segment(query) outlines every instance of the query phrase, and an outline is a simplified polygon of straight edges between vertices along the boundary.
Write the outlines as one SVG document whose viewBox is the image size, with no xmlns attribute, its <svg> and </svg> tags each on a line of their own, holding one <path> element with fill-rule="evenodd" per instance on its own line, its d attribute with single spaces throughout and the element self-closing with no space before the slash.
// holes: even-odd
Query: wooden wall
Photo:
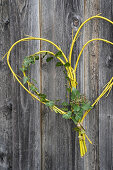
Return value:
<svg viewBox="0 0 113 170">
<path fill-rule="evenodd" d="M 113 170 L 113 144 L 112 140 L 113 136 L 113 112 L 113 95 L 112 90 L 108 98 L 104 97 L 94 109 L 90 112 L 85 121 L 84 125 L 87 129 L 87 133 L 94 145 L 90 145 L 87 141 L 88 151 L 85 157 L 81 159 L 80 155 L 78 141 L 78 135 L 73 131 L 74 125 L 71 121 L 62 119 L 62 116 L 50 111 L 50 109 L 33 100 L 20 86 L 13 78 L 11 73 L 6 63 L 6 59 L 2 60 L 1 58 L 7 51 L 14 42 L 28 35 L 46 38 L 54 42 L 61 47 L 64 53 L 68 56 L 72 39 L 72 27 L 75 35 L 79 25 L 87 18 L 100 13 L 113 21 L 113 1 L 109 0 L 106 1 L 100 0 L 21 0 L 0 0 L 0 83 L 0 170 Z M 109 81 L 112 76 L 113 70 L 113 47 L 102 42 L 92 42 L 84 51 L 83 55 L 81 57 L 79 66 L 77 72 L 77 77 L 80 91 L 86 95 L 93 102 L 102 91 L 103 86 Z M 49 99 L 60 99 L 65 100 L 65 85 L 66 81 L 61 68 L 55 68 L 56 60 L 53 61 L 47 65 L 45 60 L 40 60 L 31 71 L 31 77 L 34 77 L 38 82 L 39 87 L 42 92 L 46 93 Z M 83 45 L 90 39 L 96 37 L 101 37 L 113 41 L 112 25 L 100 19 L 95 19 L 85 25 L 81 32 L 80 36 L 74 47 L 72 61 L 74 66 L 76 61 L 76 57 Z M 21 75 L 19 68 L 25 55 L 28 55 L 40 50 L 47 50 L 56 51 L 51 44 L 42 42 L 32 41 L 30 42 L 24 42 L 16 46 L 11 55 L 10 62 L 16 73 Z"/>
</svg>

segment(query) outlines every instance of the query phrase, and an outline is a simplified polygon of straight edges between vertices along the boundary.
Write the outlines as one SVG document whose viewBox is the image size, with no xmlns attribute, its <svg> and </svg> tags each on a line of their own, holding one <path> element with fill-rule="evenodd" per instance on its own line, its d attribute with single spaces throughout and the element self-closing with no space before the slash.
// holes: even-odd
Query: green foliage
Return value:
<svg viewBox="0 0 113 170">
<path fill-rule="evenodd" d="M 57 62 L 56 65 L 56 67 L 63 66 L 63 65 L 61 62 Z"/>
<path fill-rule="evenodd" d="M 45 105 L 49 107 L 53 107 L 55 105 L 54 101 L 50 101 L 50 100 L 46 102 Z"/>
<path fill-rule="evenodd" d="M 73 114 L 72 119 L 76 125 L 78 121 L 80 121 L 83 115 L 83 112 L 88 110 L 91 109 L 92 109 L 92 107 L 90 103 L 83 94 L 82 96 L 79 91 L 74 87 L 72 88 L 71 97 L 71 103 L 70 101 L 71 106 L 71 110 L 73 110 Z"/>
<path fill-rule="evenodd" d="M 25 68 L 31 65 L 31 64 L 35 64 L 35 58 L 32 56 L 28 56 L 30 57 L 25 57 L 24 60 L 23 65 Z"/>
<path fill-rule="evenodd" d="M 66 119 L 70 119 L 72 115 L 72 112 L 70 111 L 68 111 L 66 115 L 65 113 L 62 117 Z"/>
<path fill-rule="evenodd" d="M 57 57 L 61 58 L 62 57 L 62 53 L 63 52 L 59 51 L 55 54 L 55 57 Z"/>
<path fill-rule="evenodd" d="M 91 102 L 86 102 L 88 103 L 83 103 L 82 106 L 83 110 L 85 110 L 85 111 L 93 108 L 92 107 L 90 103 Z"/>
<path fill-rule="evenodd" d="M 88 110 L 91 109 L 92 109 L 92 107 L 90 103 L 86 98 L 85 96 L 80 94 L 79 90 L 78 90 L 74 87 L 71 88 L 73 89 L 69 88 L 65 89 L 68 91 L 71 96 L 70 104 L 65 101 L 60 105 L 64 106 L 61 108 L 63 112 L 64 111 L 68 113 L 66 114 L 65 115 L 64 113 L 63 118 L 68 119 L 72 119 L 75 124 L 77 125 L 77 124 L 81 119 L 83 115 L 83 112 Z M 46 95 L 42 93 L 38 93 L 37 91 L 37 87 L 33 84 L 37 84 L 36 80 L 32 79 L 33 83 L 30 83 L 29 80 L 29 76 L 27 76 L 24 74 L 25 76 L 23 78 L 23 84 L 25 84 L 29 82 L 29 86 L 30 90 L 36 94 L 40 99 L 40 101 L 45 103 L 45 105 L 51 108 L 52 107 L 55 105 L 55 101 L 49 100 L 46 99 Z M 25 57 L 21 68 L 19 69 L 24 73 L 25 73 L 31 64 L 35 64 L 35 61 L 38 60 L 39 60 L 39 56 L 35 54 L 36 55 L 30 56 Z M 63 71 L 64 73 L 66 78 L 70 83 L 70 79 L 67 74 L 66 69 L 66 68 L 70 67 L 69 61 L 64 64 L 65 70 Z M 55 57 L 62 57 L 62 53 L 63 52 L 59 51 L 55 54 Z M 46 62 L 50 62 L 53 58 L 54 57 L 47 57 Z M 56 65 L 58 67 L 64 65 L 60 62 L 57 62 Z M 48 53 L 45 53 L 42 58 L 44 58 L 47 54 Z"/>
<path fill-rule="evenodd" d="M 62 109 L 62 110 L 67 112 L 68 110 L 68 108 L 66 107 L 64 107 L 60 109 Z"/>
<path fill-rule="evenodd" d="M 70 78 L 67 76 L 64 77 L 70 82 Z"/>
<path fill-rule="evenodd" d="M 66 88 L 66 89 L 70 94 L 71 90 L 70 88 Z"/>
<path fill-rule="evenodd" d="M 46 62 L 50 62 L 53 58 L 54 57 L 48 57 L 46 60 Z"/>
<path fill-rule="evenodd" d="M 41 102 L 45 102 L 46 106 L 52 107 L 56 104 L 54 103 L 56 102 L 48 100 L 46 99 L 46 95 L 42 93 L 38 93 L 37 91 L 37 87 L 33 84 L 37 84 L 37 81 L 36 80 L 32 78 L 31 81 L 32 79 L 33 83 L 30 82 L 28 76 L 25 75 L 23 78 L 23 84 L 25 84 L 29 82 L 29 89 L 37 95 L 38 95 L 38 98 L 39 96 Z M 29 56 L 25 57 L 22 65 L 22 68 L 19 69 L 24 73 L 25 73 L 31 64 L 35 64 L 35 60 L 39 60 L 39 56 L 36 54 L 32 56 Z M 48 62 L 52 60 L 53 58 L 54 57 L 49 57 L 45 60 Z M 47 55 L 47 51 L 43 56 L 42 58 L 43 58 Z M 57 54 L 55 55 L 57 56 L 61 54 L 59 53 Z"/>
<path fill-rule="evenodd" d="M 63 106 L 67 106 L 70 105 L 66 102 L 63 102 L 62 104 Z"/>
<path fill-rule="evenodd" d="M 45 99 L 46 97 L 46 95 L 42 93 L 40 93 L 37 95 L 41 98 Z"/>
<path fill-rule="evenodd" d="M 81 130 L 77 127 L 75 127 L 74 130 L 78 132 Z"/>
<path fill-rule="evenodd" d="M 63 118 L 68 119 L 70 119 L 70 117 L 76 125 L 77 125 L 77 124 L 81 119 L 83 115 L 83 112 L 87 110 L 92 109 L 92 107 L 90 103 L 86 98 L 85 96 L 80 94 L 79 90 L 77 90 L 74 86 L 72 89 L 72 92 L 70 88 L 67 89 L 67 91 L 71 92 L 71 100 L 69 104 L 67 102 L 63 102 L 62 105 L 65 107 L 61 109 L 68 112 L 66 113 L 68 114 L 63 115 Z M 69 109 L 70 107 L 70 111 L 68 111 Z M 71 117 L 70 116 L 71 114 Z"/>
<path fill-rule="evenodd" d="M 76 112 L 80 111 L 80 107 L 78 103 L 78 105 L 76 104 L 74 105 L 73 106 L 74 112 Z"/>
<path fill-rule="evenodd" d="M 35 60 L 39 60 L 39 56 L 35 54 L 34 58 L 35 56 Z"/>
<path fill-rule="evenodd" d="M 30 79 L 26 76 L 24 76 L 23 79 L 23 84 L 27 84 L 25 83 Z"/>
<path fill-rule="evenodd" d="M 69 61 L 68 63 L 67 61 L 64 65 L 65 67 L 69 67 L 70 65 Z"/>
<path fill-rule="evenodd" d="M 66 67 L 69 67 L 70 64 L 68 62 L 64 65 L 65 67 L 65 70 L 62 72 L 64 72 L 66 80 L 70 82 L 70 78 L 68 76 L 66 71 Z M 69 92 L 71 89 L 69 87 L 67 91 Z M 66 64 L 68 66 L 65 66 Z"/>
<path fill-rule="evenodd" d="M 27 71 L 27 68 L 23 67 L 22 68 L 18 68 L 23 72 Z"/>
<path fill-rule="evenodd" d="M 42 58 L 45 58 L 45 55 L 46 57 L 48 53 L 46 52 L 43 56 Z"/>
<path fill-rule="evenodd" d="M 30 84 L 30 90 L 34 92 L 38 91 L 37 90 L 37 89 L 34 84 Z"/>
<path fill-rule="evenodd" d="M 80 92 L 74 87 L 72 89 L 71 99 L 73 100 L 80 96 Z"/>
<path fill-rule="evenodd" d="M 79 119 L 77 120 L 75 116 L 72 116 L 72 119 L 75 124 L 76 126 L 77 124 Z"/>
<path fill-rule="evenodd" d="M 67 69 L 63 70 L 64 74 L 67 76 L 66 70 Z"/>
</svg>

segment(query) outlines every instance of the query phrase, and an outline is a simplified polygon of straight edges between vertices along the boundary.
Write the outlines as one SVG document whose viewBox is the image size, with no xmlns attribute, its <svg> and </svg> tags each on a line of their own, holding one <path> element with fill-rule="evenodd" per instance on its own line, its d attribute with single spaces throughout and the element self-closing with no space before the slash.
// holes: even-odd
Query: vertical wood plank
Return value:
<svg viewBox="0 0 113 170">
<path fill-rule="evenodd" d="M 2 57 L 10 47 L 10 31 L 9 10 L 9 2 L 6 0 L 0 0 L 0 169 L 3 170 L 11 169 L 11 165 L 12 159 L 11 154 L 12 150 L 11 139 L 12 135 L 11 130 L 11 125 L 12 111 L 11 92 L 11 86 L 10 88 L 11 81 L 11 77 L 10 72 L 5 59 L 3 60 L 2 61 Z"/>
<path fill-rule="evenodd" d="M 98 79 L 99 73 L 99 62 L 98 64 L 99 56 L 99 43 L 95 41 L 95 42 L 90 43 L 85 49 L 84 52 L 84 91 L 85 95 L 89 98 L 89 100 L 93 103 L 96 98 L 98 97 L 99 93 L 98 94 L 99 82 L 99 77 Z M 90 111 L 86 118 L 85 125 L 86 131 L 88 136 L 91 140 L 93 142 L 92 146 L 87 140 L 88 151 L 84 159 L 84 169 L 90 170 L 90 169 L 94 170 L 98 170 L 99 168 L 99 145 L 98 147 L 99 141 L 99 111 L 98 104 L 94 109 Z M 97 19 L 93 19 L 93 20 L 88 22 L 84 27 L 84 44 L 89 40 L 93 38 L 99 37 L 99 20 Z M 84 0 L 84 19 L 86 19 L 94 15 L 96 15 L 101 12 L 99 10 L 100 7 L 99 0 L 90 0 L 86 1 Z"/>
<path fill-rule="evenodd" d="M 113 169 L 113 158 L 112 154 L 113 148 L 112 136 L 113 123 L 112 108 L 113 110 L 112 91 L 107 98 L 103 98 L 100 102 L 89 114 L 86 119 L 85 124 L 89 138 L 93 141 L 93 145 L 90 145 L 87 141 L 88 151 L 84 159 L 80 159 L 78 140 L 78 135 L 73 130 L 74 126 L 72 122 L 68 120 L 64 120 L 62 116 L 50 111 L 50 109 L 42 105 L 42 118 L 40 118 L 40 104 L 35 101 L 33 101 L 29 95 L 22 89 L 18 83 L 11 79 L 12 76 L 7 66 L 5 61 L 0 60 L 0 130 L 0 169 L 3 170 L 11 169 L 24 170 L 71 170 L 102 170 Z M 110 0 L 106 1 L 98 0 L 81 0 L 77 1 L 57 0 L 49 0 L 47 1 L 41 0 L 40 15 L 39 14 L 39 1 L 33 0 L 8 0 L 10 1 L 2 0 L 0 2 L 0 33 L 1 37 L 0 44 L 0 54 L 3 55 L 12 43 L 28 34 L 34 36 L 39 36 L 40 32 L 39 23 L 39 18 L 40 16 L 41 32 L 41 36 L 53 41 L 59 45 L 67 56 L 68 56 L 71 43 L 72 29 L 73 28 L 75 34 L 78 28 L 73 24 L 77 17 L 80 22 L 87 18 L 100 12 L 106 17 L 113 20 L 112 11 L 113 2 Z M 104 85 L 112 78 L 113 66 L 112 46 L 104 43 L 93 42 L 85 49 L 83 57 L 80 62 L 77 73 L 78 86 L 81 92 L 85 92 L 86 96 L 93 102 L 101 92 Z M 42 62 L 42 91 L 47 94 L 49 99 L 60 99 L 65 100 L 65 89 L 66 80 L 61 68 L 56 68 L 55 65 L 57 61 L 55 60 L 47 65 L 45 58 Z M 82 32 L 80 38 L 74 47 L 72 64 L 75 65 L 76 58 L 82 45 L 82 38 L 85 44 L 89 39 L 100 36 L 112 41 L 113 37 L 112 32 L 113 26 L 106 22 L 96 19 L 85 25 L 84 36 Z M 41 43 L 41 47 L 38 42 L 25 42 L 15 48 L 11 56 L 11 63 L 17 74 L 20 74 L 19 70 L 23 57 L 39 50 L 39 48 L 56 52 L 56 49 L 49 44 Z M 35 77 L 38 82 L 39 87 L 40 85 L 39 63 L 31 71 L 31 77 Z M 40 133 L 42 130 L 42 144 Z M 40 130 L 40 119 L 42 125 Z M 98 24 L 101 22 L 101 26 Z M 99 25 L 101 29 L 99 30 Z"/>
<path fill-rule="evenodd" d="M 77 142 L 78 138 L 75 139 L 75 133 L 73 130 L 74 126 L 72 122 L 68 120 L 64 120 L 61 115 L 51 112 L 49 108 L 43 106 L 42 113 L 42 169 L 45 170 L 51 169 L 52 170 L 72 170 L 76 169 L 79 170 L 83 169 L 83 164 L 80 158 L 79 151 L 79 146 Z M 55 0 L 54 1 L 50 0 L 46 1 L 42 0 L 41 2 L 42 16 L 42 23 L 41 36 L 50 40 L 54 42 L 61 47 L 65 54 L 68 56 L 72 39 L 72 27 L 74 29 L 74 33 L 78 30 L 73 25 L 74 20 L 77 16 L 82 17 L 82 1 L 73 1 L 61 0 L 63 1 Z M 57 61 L 56 60 L 52 61 L 47 65 L 45 59 L 43 59 L 42 64 L 42 89 L 49 99 L 59 99 L 65 100 L 65 96 L 66 90 L 65 86 L 66 82 L 64 74 L 61 68 L 56 68 L 55 65 Z M 49 44 L 42 43 L 42 50 L 49 50 L 55 52 L 57 50 Z M 76 59 L 76 56 L 78 52 L 78 46 L 76 46 L 76 52 L 74 52 L 73 66 Z"/>
<path fill-rule="evenodd" d="M 99 114 L 99 147 L 100 165 L 100 170 L 113 169 L 113 130 L 113 92 L 112 90 L 111 92 L 107 98 L 104 97 L 103 100 L 100 101 Z M 102 87 L 110 80 L 113 75 L 113 47 L 105 43 L 101 43 L 100 57 L 99 71 L 99 85 L 100 91 L 102 91 Z M 113 10 L 112 5 L 113 7 L 113 2 L 110 0 L 106 1 L 100 1 L 102 15 L 112 20 L 113 22 Z M 101 23 L 101 28 L 100 33 L 101 31 L 101 37 L 103 37 L 113 42 L 113 33 L 112 35 L 113 26 L 107 22 L 103 21 Z"/>
<path fill-rule="evenodd" d="M 18 170 L 40 170 L 40 157 L 41 159 L 40 152 L 40 110 L 39 103 L 36 102 L 38 101 L 33 101 L 33 99 L 22 89 L 18 83 L 19 82 L 13 81 L 12 84 L 12 90 L 13 88 L 12 95 L 13 104 L 12 111 L 12 133 L 13 131 L 12 138 L 12 148 L 13 146 L 12 154 L 13 152 L 12 158 L 13 170 L 17 169 Z M 19 39 L 25 37 L 25 35 L 38 36 L 39 38 L 39 8 L 38 1 L 36 0 L 31 1 L 29 0 L 21 0 L 23 1 L 17 0 L 10 0 L 10 24 L 11 42 L 12 44 Z M 39 51 L 39 42 L 33 41 L 31 42 L 23 42 L 15 47 L 15 48 L 12 53 L 11 58 L 11 64 L 17 74 L 21 75 L 20 70 L 19 72 L 19 67 L 21 67 L 23 57 L 33 53 Z M 31 71 L 31 78 L 35 77 L 35 78 L 39 83 L 39 64 L 36 64 Z"/>
</svg>

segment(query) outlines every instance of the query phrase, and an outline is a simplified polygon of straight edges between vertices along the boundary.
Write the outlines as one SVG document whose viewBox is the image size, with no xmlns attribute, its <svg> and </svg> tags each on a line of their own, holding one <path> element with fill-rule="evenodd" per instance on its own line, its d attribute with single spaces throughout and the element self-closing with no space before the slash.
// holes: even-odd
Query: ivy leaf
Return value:
<svg viewBox="0 0 113 170">
<path fill-rule="evenodd" d="M 83 114 L 83 109 L 81 108 L 79 112 L 79 117 L 82 118 Z"/>
<path fill-rule="evenodd" d="M 35 64 L 35 61 L 33 56 L 29 56 L 28 61 L 30 66 L 30 64 Z"/>
<path fill-rule="evenodd" d="M 35 60 L 39 60 L 39 56 L 37 55 L 35 55 Z"/>
<path fill-rule="evenodd" d="M 69 67 L 70 65 L 69 61 L 68 63 L 67 61 L 64 65 L 65 67 Z"/>
<path fill-rule="evenodd" d="M 67 76 L 64 77 L 69 81 L 70 81 L 69 77 Z"/>
<path fill-rule="evenodd" d="M 34 91 L 34 93 L 37 89 L 32 83 L 30 86 L 30 90 Z"/>
<path fill-rule="evenodd" d="M 88 103 L 86 103 L 82 104 L 82 109 L 86 111 L 87 110 L 92 109 L 92 107 L 89 101 Z"/>
<path fill-rule="evenodd" d="M 62 57 L 62 53 L 63 52 L 59 51 L 55 54 L 55 57 Z"/>
<path fill-rule="evenodd" d="M 25 58 L 23 63 L 24 67 L 28 67 L 30 64 L 34 64 L 35 63 L 34 58 L 33 56 L 30 56 Z"/>
<path fill-rule="evenodd" d="M 23 79 L 23 84 L 27 84 L 25 83 L 30 79 L 26 76 L 24 76 Z"/>
<path fill-rule="evenodd" d="M 63 70 L 64 74 L 67 75 L 66 70 Z"/>
<path fill-rule="evenodd" d="M 75 120 L 78 122 L 81 118 L 79 115 L 76 115 Z"/>
<path fill-rule="evenodd" d="M 71 90 L 70 88 L 66 88 L 66 89 L 70 94 Z"/>
<path fill-rule="evenodd" d="M 18 68 L 23 72 L 24 72 L 28 69 L 25 67 L 21 67 L 23 68 Z"/>
<path fill-rule="evenodd" d="M 63 65 L 61 62 L 57 62 L 56 65 L 56 67 L 63 66 Z"/>
<path fill-rule="evenodd" d="M 72 114 L 71 110 L 70 112 L 69 110 L 66 115 L 65 113 L 62 117 L 66 119 L 70 119 Z"/>
<path fill-rule="evenodd" d="M 80 106 L 78 105 L 74 105 L 73 108 L 76 113 L 77 110 L 77 113 L 80 109 Z"/>
<path fill-rule="evenodd" d="M 80 92 L 74 87 L 72 89 L 71 99 L 74 100 L 75 98 L 80 96 Z"/>
<path fill-rule="evenodd" d="M 72 119 L 75 124 L 76 126 L 78 122 L 77 121 L 75 118 L 75 116 L 72 116 Z"/>
<path fill-rule="evenodd" d="M 55 105 L 54 101 L 48 101 L 44 104 L 49 107 L 53 107 Z"/>
<path fill-rule="evenodd" d="M 40 98 L 40 101 L 42 102 L 46 102 L 48 101 L 44 98 Z"/>
<path fill-rule="evenodd" d="M 74 130 L 78 132 L 81 130 L 77 127 L 75 127 Z"/>
<path fill-rule="evenodd" d="M 62 111 L 68 111 L 68 108 L 64 107 L 60 109 L 64 110 Z"/>
<path fill-rule="evenodd" d="M 52 57 L 48 57 L 46 60 L 46 62 L 48 62 L 52 60 L 54 58 Z"/>
<path fill-rule="evenodd" d="M 45 99 L 46 97 L 46 95 L 42 93 L 40 93 L 37 95 L 41 98 Z"/>
<path fill-rule="evenodd" d="M 66 102 L 63 102 L 62 104 L 63 106 L 67 106 L 70 105 Z"/>
<path fill-rule="evenodd" d="M 27 61 L 23 63 L 24 67 L 28 67 L 29 65 L 29 61 L 28 63 Z"/>
<path fill-rule="evenodd" d="M 43 58 L 49 53 L 46 52 L 43 56 Z"/>
<path fill-rule="evenodd" d="M 74 118 L 78 121 L 79 119 L 80 121 L 83 115 L 83 110 L 78 111 L 80 112 L 74 112 L 74 113 L 76 117 Z"/>
<path fill-rule="evenodd" d="M 46 97 L 46 95 L 42 93 L 39 93 L 38 95 L 40 98 L 41 102 L 47 102 Z"/>
</svg>

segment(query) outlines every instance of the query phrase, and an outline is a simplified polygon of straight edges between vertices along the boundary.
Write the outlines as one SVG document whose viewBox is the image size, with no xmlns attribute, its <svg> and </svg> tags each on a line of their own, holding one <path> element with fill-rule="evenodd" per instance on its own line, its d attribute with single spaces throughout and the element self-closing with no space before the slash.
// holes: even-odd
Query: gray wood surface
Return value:
<svg viewBox="0 0 113 170">
<path fill-rule="evenodd" d="M 75 140 L 75 132 L 73 131 L 74 125 L 71 121 L 63 119 L 62 120 L 62 116 L 50 111 L 48 108 L 43 106 L 42 113 L 42 134 L 43 132 L 42 139 L 42 170 L 48 169 L 55 170 L 64 170 L 75 169 L 79 170 L 83 169 L 83 161 L 80 159 L 78 141 L 78 135 Z M 82 6 L 80 6 L 80 1 L 70 1 L 64 0 L 66 1 L 50 0 L 46 1 L 42 0 L 41 6 L 42 12 L 42 21 L 41 36 L 51 40 L 61 47 L 64 53 L 68 56 L 72 39 L 72 27 L 74 30 L 74 34 L 77 29 L 73 24 L 77 16 L 81 18 L 82 10 Z M 66 83 L 64 74 L 62 68 L 55 67 L 56 59 L 47 65 L 43 59 L 42 64 L 42 88 L 44 93 L 46 93 L 49 99 L 61 99 L 65 102 L 65 98 L 66 90 L 65 85 Z M 48 44 L 43 43 L 41 49 L 48 49 L 55 52 L 57 50 Z M 78 51 L 78 45 L 73 55 L 73 65 L 74 65 Z"/>
<path fill-rule="evenodd" d="M 33 100 L 17 82 L 13 80 L 12 83 L 12 149 L 12 169 L 23 170 L 29 170 L 36 169 L 34 170 L 40 169 L 40 158 L 41 160 L 40 151 L 40 110 L 39 103 Z M 39 10 L 38 12 L 39 6 L 38 1 L 34 0 L 30 1 L 31 0 L 22 0 L 24 1 L 16 0 L 18 1 L 12 0 L 9 5 L 10 9 L 10 28 L 11 44 L 20 39 L 26 35 L 37 36 L 39 36 Z M 22 74 L 19 70 L 20 66 L 21 68 L 22 61 L 24 57 L 25 56 L 29 55 L 37 51 L 39 51 L 39 42 L 33 41 L 31 42 L 23 42 L 15 47 L 15 48 L 12 53 L 11 58 L 11 64 L 16 73 L 22 75 Z M 31 78 L 35 77 L 35 79 L 39 82 L 40 77 L 39 70 L 39 64 L 32 68 L 31 73 Z"/>
<path fill-rule="evenodd" d="M 80 157 L 78 138 L 78 134 L 73 131 L 74 125 L 72 121 L 64 120 L 61 115 L 51 112 L 49 108 L 33 100 L 20 86 L 13 78 L 6 63 L 6 58 L 2 61 L 0 58 L 0 170 L 113 170 L 113 144 L 112 140 L 113 118 L 112 114 L 113 104 L 113 95 L 112 91 L 107 98 L 104 97 L 94 109 L 90 112 L 85 120 L 84 125 L 87 130 L 87 134 L 93 143 L 92 145 L 87 142 L 88 152 L 84 158 Z M 109 0 L 108 1 L 98 0 L 69 0 L 16 0 L 0 0 L 0 57 L 4 54 L 14 42 L 23 37 L 27 34 L 28 35 L 46 38 L 56 43 L 68 57 L 72 39 L 72 27 L 75 35 L 78 27 L 75 24 L 78 18 L 78 25 L 90 16 L 97 14 L 101 12 L 103 16 L 113 20 L 112 11 L 113 2 Z M 77 71 L 78 88 L 93 102 L 102 91 L 103 86 L 109 81 L 112 76 L 113 70 L 113 59 L 112 52 L 113 47 L 102 42 L 91 42 L 85 49 L 80 61 Z M 48 99 L 59 99 L 66 100 L 66 89 L 65 85 L 66 83 L 65 76 L 61 68 L 56 68 L 56 59 L 47 64 L 45 58 L 35 65 L 31 70 L 31 77 L 37 80 L 40 91 L 47 94 Z M 96 37 L 101 37 L 112 41 L 113 37 L 112 32 L 113 26 L 106 22 L 98 19 L 94 19 L 86 24 L 82 30 L 79 38 L 74 47 L 72 61 L 73 67 L 76 61 L 76 57 L 84 44 L 90 39 Z M 54 52 L 58 51 L 51 45 L 44 42 L 30 41 L 32 42 L 23 42 L 19 45 L 16 46 L 11 54 L 11 64 L 17 74 L 21 75 L 19 68 L 24 57 L 40 50 L 49 50 Z M 60 102 L 58 104 L 60 107 Z"/>
<path fill-rule="evenodd" d="M 95 41 L 96 42 L 92 42 L 85 48 L 84 53 L 84 93 L 89 99 L 92 103 L 93 103 L 96 98 L 98 97 L 99 93 L 98 88 L 99 90 L 99 46 L 99 42 Z M 93 144 L 91 145 L 87 140 L 88 151 L 84 159 L 84 169 L 90 170 L 98 170 L 99 168 L 99 106 L 95 106 L 93 110 L 90 111 L 85 120 L 85 126 L 88 137 L 90 138 Z M 99 37 L 99 19 L 94 19 L 85 24 L 84 29 L 84 36 L 83 40 L 84 44 L 90 39 Z M 99 1 L 97 0 L 88 0 L 90 1 L 86 1 L 84 5 L 84 19 L 86 19 L 94 15 L 96 15 L 100 13 L 100 8 Z"/>
<path fill-rule="evenodd" d="M 107 169 L 111 170 L 112 168 L 113 170 L 113 132 L 112 134 L 113 126 L 113 90 L 112 90 L 108 97 L 101 100 L 99 107 L 99 147 L 100 165 L 100 169 L 106 170 Z M 100 62 L 99 69 L 99 86 L 101 92 L 103 86 L 110 80 L 113 75 L 113 47 L 105 43 L 101 43 L 100 57 L 99 64 Z M 111 41 L 113 41 L 113 26 L 107 22 L 103 21 L 101 23 L 101 28 L 100 33 L 102 38 L 103 37 Z M 104 4 L 101 0 L 101 7 L 103 15 L 112 20 L 113 20 L 112 13 L 113 15 L 113 7 L 112 9 L 113 2 L 111 1 L 104 2 Z"/>
<path fill-rule="evenodd" d="M 11 164 L 12 158 L 12 139 L 11 141 L 12 135 L 11 130 L 12 110 L 11 93 L 11 89 L 10 85 L 11 81 L 11 77 L 9 69 L 5 61 L 2 60 L 1 57 L 9 49 L 10 45 L 10 32 L 9 13 L 9 2 L 6 0 L 2 1 L 0 1 L 0 169 L 3 170 L 7 170 L 9 167 L 9 170 L 12 166 L 12 162 Z"/>
</svg>

